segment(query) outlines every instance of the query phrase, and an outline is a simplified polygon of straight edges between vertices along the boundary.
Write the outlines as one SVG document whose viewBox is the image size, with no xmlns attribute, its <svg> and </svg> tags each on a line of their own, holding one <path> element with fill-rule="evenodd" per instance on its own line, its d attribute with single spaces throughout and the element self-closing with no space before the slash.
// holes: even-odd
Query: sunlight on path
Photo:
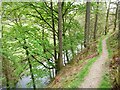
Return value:
<svg viewBox="0 0 120 90">
<path fill-rule="evenodd" d="M 96 61 L 92 66 L 88 74 L 85 78 L 83 83 L 81 84 L 80 88 L 97 88 L 99 85 L 100 81 L 101 81 L 104 70 L 105 66 L 104 68 L 106 60 L 108 57 L 108 53 L 106 44 L 106 40 L 105 38 L 102 42 L 102 53 L 98 59 L 97 61 L 96 59 Z"/>
</svg>

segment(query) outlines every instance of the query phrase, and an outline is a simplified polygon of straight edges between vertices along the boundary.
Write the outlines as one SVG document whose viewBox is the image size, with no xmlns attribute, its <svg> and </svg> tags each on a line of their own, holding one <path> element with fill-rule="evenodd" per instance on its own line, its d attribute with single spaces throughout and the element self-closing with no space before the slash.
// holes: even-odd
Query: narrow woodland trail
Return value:
<svg viewBox="0 0 120 90">
<path fill-rule="evenodd" d="M 85 78 L 83 82 L 80 87 L 81 88 L 98 88 L 99 85 L 102 78 L 103 73 L 105 68 L 105 63 L 108 57 L 108 53 L 106 44 L 106 40 L 105 38 L 102 42 L 102 54 L 100 56 L 93 65 L 92 65 L 88 74 Z"/>
</svg>

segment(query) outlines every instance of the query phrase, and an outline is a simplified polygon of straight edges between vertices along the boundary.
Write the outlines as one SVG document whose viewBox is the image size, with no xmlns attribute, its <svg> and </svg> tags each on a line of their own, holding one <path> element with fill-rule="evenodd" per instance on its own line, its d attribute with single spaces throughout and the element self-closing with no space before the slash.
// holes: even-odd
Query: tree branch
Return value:
<svg viewBox="0 0 120 90">
<path fill-rule="evenodd" d="M 50 9 L 52 8 L 48 6 L 46 2 L 44 2 L 45 5 Z M 53 9 L 53 11 L 57 13 L 58 15 L 58 11 L 57 11 Z"/>
<path fill-rule="evenodd" d="M 64 13 L 63 13 L 62 17 L 64 17 L 71 5 L 73 5 L 74 1 L 73 3 L 71 3 L 69 7 L 66 8 Z"/>
<path fill-rule="evenodd" d="M 42 64 L 45 68 L 50 69 L 54 69 L 56 67 L 51 67 L 51 68 L 45 65 L 43 64 L 45 63 L 43 63 L 38 60 L 37 60 L 35 56 L 31 55 L 38 63 Z"/>
<path fill-rule="evenodd" d="M 34 7 L 35 11 L 39 14 L 42 20 L 51 28 L 53 27 L 45 20 L 41 14 L 35 7 L 33 4 L 29 4 Z"/>
</svg>

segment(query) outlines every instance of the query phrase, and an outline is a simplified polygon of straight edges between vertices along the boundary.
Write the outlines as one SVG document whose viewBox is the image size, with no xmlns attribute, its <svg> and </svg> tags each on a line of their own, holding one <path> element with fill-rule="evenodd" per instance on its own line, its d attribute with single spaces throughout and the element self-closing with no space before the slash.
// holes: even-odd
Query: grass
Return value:
<svg viewBox="0 0 120 90">
<path fill-rule="evenodd" d="M 89 70 L 89 69 L 92 65 L 97 59 L 97 57 L 94 58 L 90 59 L 89 59 L 87 63 L 83 69 L 77 74 L 74 76 L 74 80 L 66 85 L 65 83 L 64 86 L 64 87 L 69 88 L 75 88 L 80 86 L 80 85 L 83 81 L 85 76 L 88 74 Z"/>
<path fill-rule="evenodd" d="M 83 69 L 77 74 L 73 76 L 74 78 L 75 79 L 71 81 L 71 80 L 63 85 L 65 86 L 63 87 L 68 88 L 74 88 L 79 87 L 84 80 L 85 76 L 88 74 L 89 70 L 94 62 L 96 61 L 99 56 L 93 58 L 92 59 L 88 59 L 87 64 L 83 67 L 85 68 L 81 68 Z M 102 53 L 102 39 L 101 37 L 98 45 L 98 49 L 99 55 Z"/>
<path fill-rule="evenodd" d="M 99 86 L 99 88 L 111 88 L 110 78 L 108 73 L 104 73 L 103 77 L 102 75 L 102 80 Z"/>
</svg>

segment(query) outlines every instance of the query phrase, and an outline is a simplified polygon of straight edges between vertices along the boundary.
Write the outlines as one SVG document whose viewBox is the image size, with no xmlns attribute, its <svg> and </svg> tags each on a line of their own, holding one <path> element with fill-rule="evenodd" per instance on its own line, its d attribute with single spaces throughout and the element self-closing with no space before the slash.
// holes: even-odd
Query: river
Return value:
<svg viewBox="0 0 120 90">
<path fill-rule="evenodd" d="M 16 87 L 19 88 L 29 88 L 27 87 L 32 88 L 33 88 L 32 84 L 29 86 L 28 87 L 28 83 L 33 82 L 31 80 L 31 76 L 23 76 L 21 80 L 17 83 Z M 38 79 L 35 78 L 37 82 L 36 85 L 37 88 L 43 88 L 47 86 L 49 84 L 50 80 L 50 76 L 48 75 L 49 76 L 45 76 L 42 78 L 36 78 Z M 81 45 L 78 45 L 76 50 L 75 51 L 74 50 L 75 54 L 79 53 L 81 49 Z M 65 52 L 63 55 L 63 60 L 64 58 L 65 62 L 63 62 L 64 67 L 66 62 L 67 63 L 68 63 L 67 60 L 66 55 L 65 57 Z M 51 71 L 51 76 L 54 77 L 55 75 L 55 69 L 51 69 L 50 73 Z M 69 57 L 69 61 L 72 57 L 72 53 L 69 49 L 68 51 Z M 38 66 L 40 67 L 36 67 L 40 69 L 41 68 L 42 70 L 43 66 Z M 51 61 L 53 61 L 52 59 Z M 83 48 L 84 48 L 84 47 L 83 46 Z M 45 62 L 45 64 L 46 64 L 46 63 Z"/>
</svg>

